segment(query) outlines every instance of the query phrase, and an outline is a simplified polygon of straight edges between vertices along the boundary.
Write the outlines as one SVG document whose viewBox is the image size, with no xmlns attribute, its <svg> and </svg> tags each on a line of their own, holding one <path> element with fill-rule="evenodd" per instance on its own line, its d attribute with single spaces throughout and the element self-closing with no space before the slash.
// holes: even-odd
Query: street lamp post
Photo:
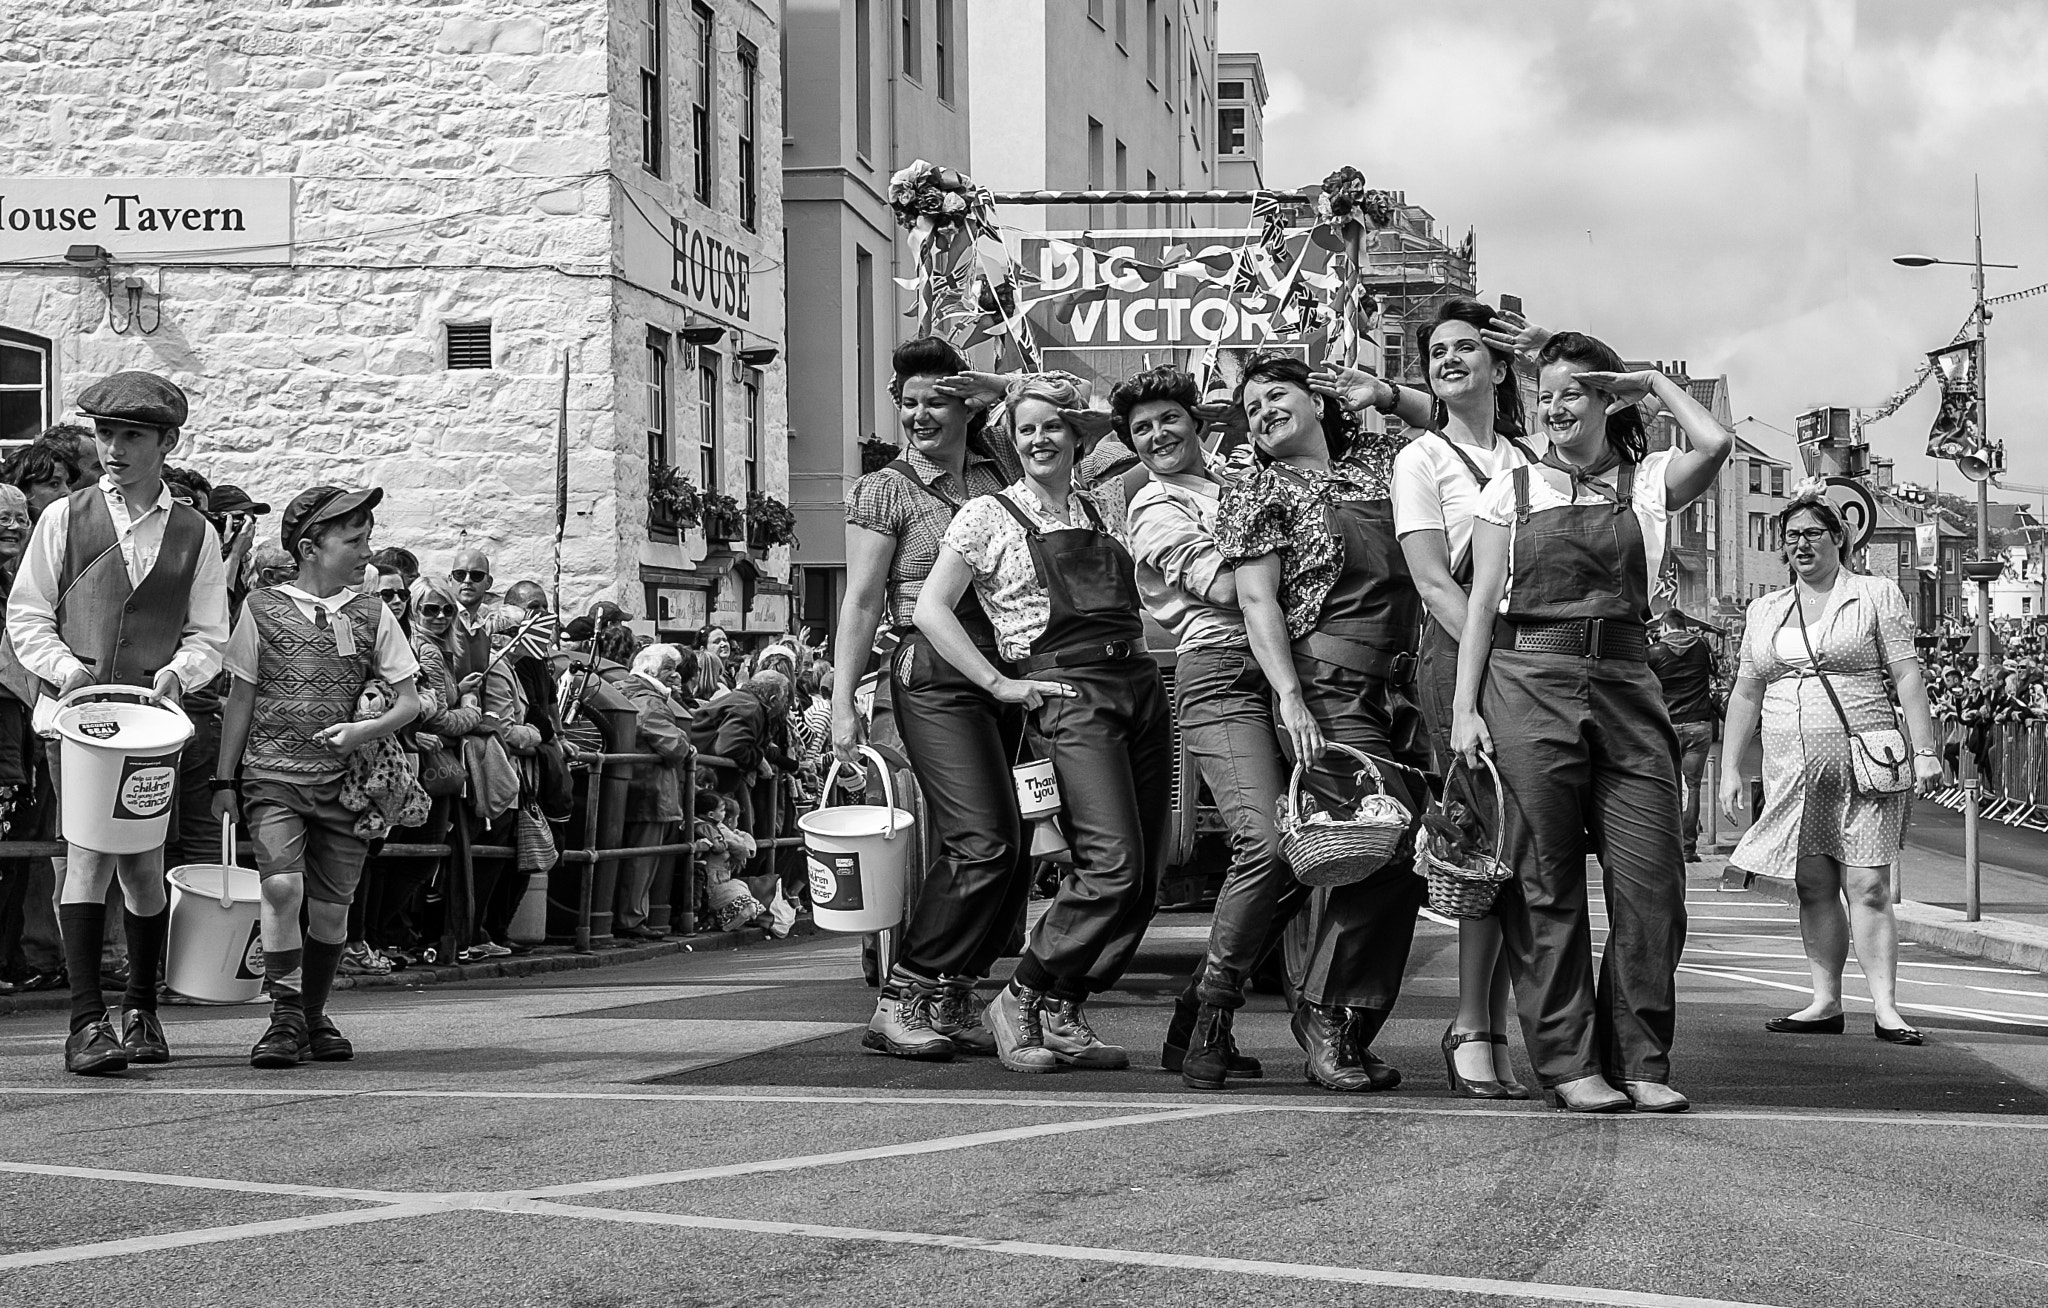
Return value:
<svg viewBox="0 0 2048 1308">
<path fill-rule="evenodd" d="M 1893 262 L 1913 268 L 1940 264 L 1973 268 L 1974 310 L 1974 400 L 1978 439 L 1989 454 L 1986 370 L 1986 329 L 1990 315 L 1986 304 L 1985 269 L 1991 267 L 2011 268 L 2017 265 L 1984 263 L 1983 252 L 1980 187 L 1973 177 L 1974 235 L 1973 260 L 1967 263 L 1916 255 L 1897 256 Z M 1988 535 L 1988 491 L 1991 469 L 1976 480 L 1976 568 L 1964 567 L 1976 586 L 1978 599 L 1975 630 L 1980 681 L 1989 666 L 1993 651 L 1990 605 L 1990 584 L 1997 572 L 1992 568 Z M 1979 833 L 1982 788 L 1974 753 L 1966 748 L 1960 751 L 1961 781 L 1964 791 L 1966 906 L 1966 920 L 1974 922 L 1981 919 L 1981 863 Z"/>
</svg>

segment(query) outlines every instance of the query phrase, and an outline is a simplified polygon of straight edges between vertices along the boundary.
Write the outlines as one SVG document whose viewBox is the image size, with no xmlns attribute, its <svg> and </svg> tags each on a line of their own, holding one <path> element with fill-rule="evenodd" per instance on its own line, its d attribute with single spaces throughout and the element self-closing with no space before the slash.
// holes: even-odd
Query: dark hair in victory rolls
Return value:
<svg viewBox="0 0 2048 1308">
<path fill-rule="evenodd" d="M 1295 385 L 1318 401 L 1318 415 L 1332 460 L 1342 459 L 1351 447 L 1360 430 L 1355 416 L 1333 397 L 1314 392 L 1309 381 L 1311 370 L 1306 362 L 1290 355 L 1274 351 L 1254 353 L 1246 362 L 1233 398 L 1234 402 L 1242 409 L 1246 390 L 1256 383 L 1277 381 Z M 1262 465 L 1272 462 L 1253 440 L 1254 460 Z"/>
<path fill-rule="evenodd" d="M 902 342 L 892 350 L 890 394 L 900 404 L 904 382 L 919 377 L 947 377 L 970 371 L 969 363 L 962 353 L 948 341 L 936 336 L 925 336 Z M 978 442 L 989 420 L 987 410 L 976 410 L 968 421 L 967 434 L 970 442 Z"/>
<path fill-rule="evenodd" d="M 1628 370 L 1620 356 L 1609 346 L 1599 339 L 1583 333 L 1567 331 L 1557 333 L 1542 347 L 1537 360 L 1539 370 L 1558 362 L 1572 362 L 1594 371 L 1623 372 Z M 1631 405 L 1606 417 L 1606 440 L 1622 459 L 1630 463 L 1640 463 L 1647 455 L 1647 436 L 1640 407 Z"/>
<path fill-rule="evenodd" d="M 1451 321 L 1463 322 L 1484 335 L 1496 312 L 1478 301 L 1454 297 L 1440 304 L 1433 319 L 1416 330 L 1415 357 L 1420 364 L 1427 387 L 1430 342 L 1437 329 Z M 1495 387 L 1494 434 L 1520 441 L 1527 438 L 1527 416 L 1515 374 L 1513 357 L 1488 345 L 1487 349 L 1492 362 L 1507 366 L 1507 374 Z"/>
<path fill-rule="evenodd" d="M 1123 380 L 1112 389 L 1109 400 L 1119 434 L 1128 437 L 1130 415 L 1140 405 L 1161 402 L 1178 404 L 1199 422 L 1196 411 L 1200 401 L 1200 392 L 1191 373 L 1169 365 L 1160 365 Z"/>
</svg>

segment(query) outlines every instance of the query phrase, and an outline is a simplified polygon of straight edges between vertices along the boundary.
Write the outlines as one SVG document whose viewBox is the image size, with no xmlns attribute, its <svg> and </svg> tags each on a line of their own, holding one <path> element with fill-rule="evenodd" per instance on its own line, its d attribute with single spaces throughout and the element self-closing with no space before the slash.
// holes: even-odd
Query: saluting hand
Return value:
<svg viewBox="0 0 2048 1308">
<path fill-rule="evenodd" d="M 1529 323 L 1523 315 L 1508 311 L 1499 311 L 1494 314 L 1488 325 L 1481 333 L 1482 341 L 1490 347 L 1509 353 L 1526 362 L 1533 362 L 1553 333 L 1539 326 Z"/>
<path fill-rule="evenodd" d="M 1578 374 L 1579 381 L 1611 396 L 1605 411 L 1609 416 L 1632 406 L 1654 400 L 1654 383 L 1662 374 L 1654 370 L 1641 370 L 1629 372 L 1614 372 L 1595 370 L 1588 370 Z"/>
<path fill-rule="evenodd" d="M 998 702 L 1020 704 L 1031 710 L 1036 710 L 1050 699 L 1075 697 L 1077 692 L 1065 683 L 1031 679 L 1006 678 L 999 680 L 991 689 L 991 694 Z"/>
<path fill-rule="evenodd" d="M 1114 414 L 1106 411 L 1091 409 L 1062 408 L 1059 412 L 1062 419 L 1083 445 L 1091 445 L 1115 430 L 1116 422 Z"/>
<path fill-rule="evenodd" d="M 931 388 L 938 393 L 960 399 L 971 408 L 987 410 L 1000 403 L 1006 393 L 1010 379 L 1000 374 L 968 371 L 936 379 Z"/>
<path fill-rule="evenodd" d="M 1309 383 L 1313 391 L 1336 399 L 1348 410 L 1354 413 L 1391 402 L 1393 395 L 1392 387 L 1385 381 L 1368 371 L 1354 367 L 1333 366 L 1326 363 L 1311 373 Z"/>
</svg>

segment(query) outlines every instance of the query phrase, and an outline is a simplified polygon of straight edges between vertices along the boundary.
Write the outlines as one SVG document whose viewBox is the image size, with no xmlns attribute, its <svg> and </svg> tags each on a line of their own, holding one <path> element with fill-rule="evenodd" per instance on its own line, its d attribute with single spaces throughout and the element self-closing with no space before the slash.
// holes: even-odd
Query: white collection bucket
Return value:
<svg viewBox="0 0 2048 1308">
<path fill-rule="evenodd" d="M 896 807 L 889 765 L 875 750 L 863 746 L 884 786 L 885 806 L 862 805 L 822 806 L 797 818 L 804 836 L 814 919 L 819 929 L 861 935 L 895 928 L 900 924 L 904 913 L 908 858 L 914 842 L 906 834 L 915 821 L 914 814 Z M 829 797 L 840 765 L 835 759 L 825 778 L 822 793 Z"/>
<path fill-rule="evenodd" d="M 1013 765 L 1013 776 L 1021 818 L 1027 822 L 1053 815 L 1061 809 L 1061 795 L 1053 765 L 1050 760 L 1035 760 Z"/>
<path fill-rule="evenodd" d="M 264 980 L 260 934 L 260 877 L 256 871 L 234 866 L 233 820 L 224 820 L 222 863 L 182 865 L 169 872 L 172 889 L 165 983 L 172 991 L 189 998 L 223 1004 L 245 1003 L 258 997 Z"/>
<path fill-rule="evenodd" d="M 112 854 L 134 854 L 156 849 L 165 843 L 181 751 L 195 732 L 184 712 L 146 688 L 121 685 L 95 685 L 78 689 L 60 700 L 53 724 L 61 739 L 62 826 L 65 839 L 85 849 Z"/>
</svg>

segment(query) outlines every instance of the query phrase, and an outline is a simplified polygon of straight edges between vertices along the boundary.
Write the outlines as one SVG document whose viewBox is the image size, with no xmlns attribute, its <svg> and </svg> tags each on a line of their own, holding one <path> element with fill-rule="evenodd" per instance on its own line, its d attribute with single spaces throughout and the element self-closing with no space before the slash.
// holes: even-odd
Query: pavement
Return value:
<svg viewBox="0 0 2048 1308">
<path fill-rule="evenodd" d="M 1697 1102 L 1686 1116 L 1597 1118 L 1450 1097 L 1436 1044 L 1455 1006 L 1455 927 L 1421 922 L 1404 997 L 1376 1050 L 1407 1073 L 1399 1091 L 1351 1098 L 1305 1086 L 1279 998 L 1255 995 L 1236 1029 L 1269 1076 L 1226 1095 L 1191 1092 L 1156 1065 L 1173 993 L 1199 956 L 1208 921 L 1198 913 L 1162 916 L 1125 983 L 1093 1007 L 1098 1028 L 1133 1051 L 1131 1071 L 1015 1077 L 986 1059 L 919 1065 L 863 1053 L 857 1042 L 872 1003 L 854 941 L 826 936 L 739 951 L 675 953 L 598 969 L 345 992 L 333 1010 L 360 1050 L 355 1062 L 256 1073 L 245 1062 L 263 1019 L 254 1009 L 167 1009 L 174 1063 L 99 1082 L 61 1072 L 62 1015 L 31 1010 L 0 1021 L 0 1304 L 28 1305 L 532 1304 L 600 1306 L 770 1304 L 1597 1304 L 1638 1306 L 2035 1304 L 2048 1294 L 2048 976 L 1903 946 L 1905 1009 L 1930 1042 L 1912 1050 L 1875 1042 L 1852 964 L 1848 1036 L 1774 1037 L 1761 1022 L 1804 1003 L 1805 972 L 1792 913 L 1768 896 L 1720 889 L 1716 866 L 1691 877 L 1675 1081 Z"/>
</svg>

